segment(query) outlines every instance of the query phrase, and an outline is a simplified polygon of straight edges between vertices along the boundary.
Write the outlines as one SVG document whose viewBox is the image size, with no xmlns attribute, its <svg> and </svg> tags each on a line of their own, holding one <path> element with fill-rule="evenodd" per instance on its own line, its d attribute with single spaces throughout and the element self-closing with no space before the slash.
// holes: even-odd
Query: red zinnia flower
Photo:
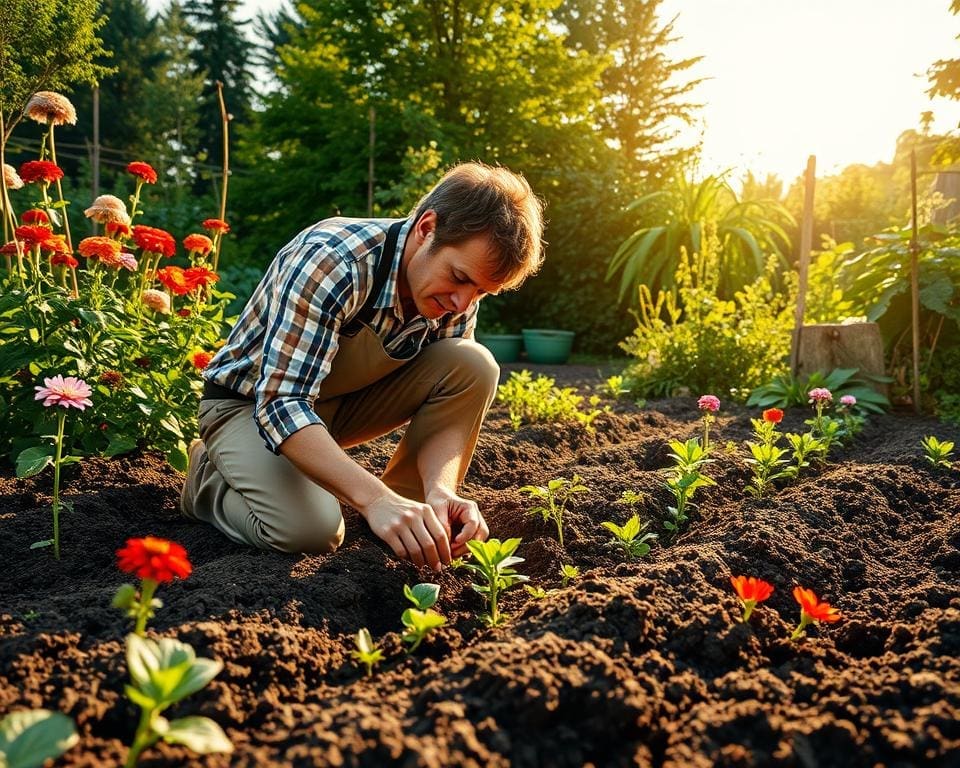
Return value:
<svg viewBox="0 0 960 768">
<path fill-rule="evenodd" d="M 72 268 L 76 268 L 79 263 L 73 255 L 63 252 L 58 252 L 51 257 L 51 264 L 54 266 L 63 265 Z"/>
<path fill-rule="evenodd" d="M 189 267 L 184 272 L 184 276 L 187 282 L 194 288 L 211 284 L 219 280 L 219 275 L 205 267 Z"/>
<path fill-rule="evenodd" d="M 106 235 L 112 237 L 118 235 L 122 237 L 129 236 L 131 232 L 129 225 L 119 221 L 110 221 L 105 224 L 105 229 Z"/>
<path fill-rule="evenodd" d="M 93 236 L 82 239 L 78 245 L 78 250 L 81 255 L 88 258 L 94 258 L 98 259 L 107 266 L 116 267 L 120 266 L 120 246 L 118 242 L 109 238 L 100 236 Z"/>
<path fill-rule="evenodd" d="M 126 171 L 146 183 L 151 184 L 156 183 L 158 177 L 156 171 L 148 163 L 139 161 L 130 162 L 126 167 Z"/>
<path fill-rule="evenodd" d="M 16 238 L 23 242 L 25 248 L 29 249 L 47 242 L 53 237 L 52 230 L 48 227 L 36 225 L 23 225 L 15 229 L 15 234 Z"/>
<path fill-rule="evenodd" d="M 115 391 L 121 389 L 124 383 L 124 377 L 119 371 L 113 370 L 108 370 L 101 374 L 98 380 L 100 383 Z"/>
<path fill-rule="evenodd" d="M 713 413 L 720 409 L 720 400 L 715 395 L 702 395 L 698 400 L 698 408 L 701 410 L 705 410 Z"/>
<path fill-rule="evenodd" d="M 142 250 L 160 254 L 168 258 L 172 257 L 176 250 L 176 242 L 172 235 L 164 230 L 143 225 L 133 225 L 132 236 L 134 241 Z"/>
<path fill-rule="evenodd" d="M 792 641 L 798 639 L 804 634 L 805 627 L 816 621 L 832 622 L 839 621 L 842 617 L 839 610 L 824 602 L 820 601 L 812 590 L 797 586 L 793 591 L 794 598 L 801 605 L 801 619 L 799 625 L 791 636 Z"/>
<path fill-rule="evenodd" d="M 213 248 L 213 243 L 207 236 L 200 234 L 190 234 L 184 238 L 183 243 L 184 247 L 189 251 L 198 253 L 202 256 L 209 254 Z"/>
<path fill-rule="evenodd" d="M 66 241 L 65 235 L 58 234 L 54 234 L 47 240 L 39 243 L 41 250 L 55 254 L 64 254 L 73 256 Z"/>
<path fill-rule="evenodd" d="M 762 416 L 763 420 L 775 424 L 780 423 L 784 415 L 784 411 L 777 408 L 771 408 L 763 411 Z"/>
<path fill-rule="evenodd" d="M 202 221 L 202 227 L 207 230 L 213 232 L 218 232 L 222 234 L 228 233 L 231 230 L 229 225 L 225 220 L 214 218 L 210 218 Z"/>
<path fill-rule="evenodd" d="M 156 278 L 175 295 L 185 295 L 193 290 L 197 287 L 187 279 L 183 269 L 177 266 L 171 266 L 157 270 L 156 274 Z"/>
<path fill-rule="evenodd" d="M 32 183 L 36 182 L 49 183 L 59 180 L 64 176 L 64 171 L 51 161 L 38 160 L 25 162 L 20 166 L 19 174 L 23 181 L 27 183 Z"/>
<path fill-rule="evenodd" d="M 49 225 L 50 221 L 46 212 L 40 209 L 30 209 L 21 214 L 21 220 L 23 224 L 32 225 Z"/>
<path fill-rule="evenodd" d="M 135 574 L 143 579 L 151 579 L 157 583 L 171 582 L 175 577 L 186 578 L 192 571 L 192 566 L 188 559 L 185 549 L 179 544 L 160 538 L 148 536 L 144 538 L 129 538 L 125 547 L 117 550 L 118 566 L 123 571 Z"/>
<path fill-rule="evenodd" d="M 748 620 L 756 604 L 764 601 L 770 597 L 774 590 L 773 586 L 767 582 L 752 576 L 742 576 L 731 577 L 731 582 L 744 606 L 743 622 Z"/>
<path fill-rule="evenodd" d="M 213 356 L 211 353 L 204 350 L 195 350 L 188 355 L 188 359 L 197 370 L 202 370 L 206 368 Z"/>
<path fill-rule="evenodd" d="M 18 251 L 16 242 L 10 241 L 2 246 L 0 249 L 0 254 L 5 255 L 10 255 L 12 256 L 17 255 Z"/>
</svg>

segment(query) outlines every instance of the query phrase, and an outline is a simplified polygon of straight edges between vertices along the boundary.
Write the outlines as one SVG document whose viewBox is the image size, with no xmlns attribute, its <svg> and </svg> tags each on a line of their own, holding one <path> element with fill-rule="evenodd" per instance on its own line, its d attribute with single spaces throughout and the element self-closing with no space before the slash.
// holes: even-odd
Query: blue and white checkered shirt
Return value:
<svg viewBox="0 0 960 768">
<path fill-rule="evenodd" d="M 312 408 L 322 382 L 329 372 L 338 349 L 339 331 L 359 313 L 373 288 L 376 261 L 393 219 L 362 220 L 332 217 L 304 230 L 279 251 L 238 319 L 227 340 L 204 371 L 205 379 L 255 400 L 255 419 L 268 448 L 278 454 L 281 442 L 307 425 L 324 423 Z M 425 345 L 442 338 L 472 336 L 476 323 L 477 302 L 465 314 L 449 314 L 433 321 L 418 315 L 404 323 L 401 310 L 398 283 L 400 260 L 413 219 L 406 220 L 400 231 L 389 277 L 378 299 L 370 326 L 393 357 L 410 357 Z"/>
</svg>

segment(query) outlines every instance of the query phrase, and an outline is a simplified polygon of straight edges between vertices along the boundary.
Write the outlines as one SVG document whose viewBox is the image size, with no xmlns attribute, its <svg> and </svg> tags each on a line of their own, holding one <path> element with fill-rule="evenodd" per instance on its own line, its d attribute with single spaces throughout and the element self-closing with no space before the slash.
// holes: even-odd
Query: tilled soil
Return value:
<svg viewBox="0 0 960 768">
<path fill-rule="evenodd" d="M 667 440 L 699 433 L 694 397 L 636 405 L 616 403 L 591 434 L 574 425 L 536 425 L 512 432 L 502 406 L 494 407 L 464 490 L 479 502 L 496 537 L 522 537 L 520 571 L 550 591 L 542 600 L 515 586 L 503 599 L 510 620 L 490 630 L 476 618 L 482 604 L 464 571 L 422 572 L 393 558 L 354 512 L 347 511 L 347 541 L 331 556 L 290 556 L 242 548 L 207 527 L 182 521 L 177 511 L 181 477 L 153 455 L 84 462 L 68 475 L 64 487 L 75 508 L 62 521 L 63 560 L 29 544 L 50 535 L 50 472 L 26 481 L 0 475 L 0 712 L 46 706 L 75 719 L 82 739 L 57 765 L 102 766 L 122 765 L 138 713 L 122 694 L 127 675 L 122 644 L 130 624 L 109 604 L 117 586 L 128 579 L 116 569 L 114 552 L 128 537 L 152 534 L 182 542 L 196 568 L 188 579 L 160 588 L 164 606 L 149 626 L 153 635 L 176 636 L 226 666 L 209 686 L 169 712 L 170 717 L 199 713 L 220 722 L 237 749 L 233 755 L 200 756 L 162 743 L 144 753 L 142 765 L 330 766 L 960 766 L 960 470 L 933 469 L 922 459 L 919 441 L 926 433 L 960 442 L 960 429 L 907 415 L 875 416 L 857 442 L 767 499 L 755 500 L 743 491 L 748 479 L 742 448 L 752 413 L 725 405 L 714 431 L 717 446 L 741 443 L 740 455 L 719 448 L 710 472 L 719 485 L 703 490 L 689 525 L 675 541 L 660 543 L 641 561 L 623 562 L 599 522 L 626 520 L 627 510 L 614 502 L 625 488 L 646 494 L 640 512 L 658 532 L 669 496 L 663 484 Z M 442 586 L 438 608 L 449 620 L 410 658 L 399 640 L 403 585 L 434 580 Z M 572 502 L 561 550 L 554 527 L 524 513 L 530 504 L 517 488 L 574 473 L 592 490 Z M 800 612 L 790 592 L 795 584 L 811 588 L 842 611 L 843 621 L 811 630 L 799 643 L 787 640 Z M 757 575 L 776 585 L 774 595 L 744 625 L 728 577 L 737 574 Z M 355 632 L 363 626 L 380 640 L 388 658 L 368 679 L 350 657 Z M 393 435 L 352 451 L 371 470 L 383 469 L 397 438 Z M 582 386 L 600 383 L 592 368 L 531 368 Z M 561 588 L 559 569 L 564 562 L 580 566 L 582 578 Z M 789 411 L 783 427 L 798 431 L 807 413 Z"/>
</svg>

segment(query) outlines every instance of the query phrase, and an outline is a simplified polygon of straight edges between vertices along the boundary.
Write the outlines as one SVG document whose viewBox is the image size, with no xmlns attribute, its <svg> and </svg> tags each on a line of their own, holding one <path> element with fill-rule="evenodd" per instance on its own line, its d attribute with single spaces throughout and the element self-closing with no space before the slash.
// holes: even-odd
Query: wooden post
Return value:
<svg viewBox="0 0 960 768">
<path fill-rule="evenodd" d="M 805 174 L 805 186 L 803 216 L 801 226 L 801 238 L 798 264 L 799 274 L 797 302 L 795 316 L 795 325 L 792 340 L 790 366 L 792 375 L 796 376 L 798 369 L 800 332 L 803 324 L 805 309 L 805 298 L 807 289 L 810 252 L 812 244 L 813 212 L 814 198 L 816 158 L 811 154 L 808 158 Z"/>
<path fill-rule="evenodd" d="M 911 290 L 912 322 L 913 402 L 915 414 L 920 412 L 920 385 L 919 362 L 920 349 L 919 307 L 918 256 L 919 251 L 917 203 L 917 170 L 915 150 L 911 150 L 911 191 L 912 213 L 912 234 L 910 244 L 911 266 Z"/>
<path fill-rule="evenodd" d="M 93 102 L 93 137 L 92 160 L 92 199 L 96 199 L 99 195 L 100 181 L 100 127 L 99 120 L 100 116 L 99 85 L 94 85 L 92 94 Z M 91 229 L 96 234 L 96 222 L 91 218 Z"/>
<path fill-rule="evenodd" d="M 369 106 L 369 148 L 368 167 L 367 216 L 371 217 L 373 213 L 374 175 L 375 128 L 375 107 Z"/>
</svg>

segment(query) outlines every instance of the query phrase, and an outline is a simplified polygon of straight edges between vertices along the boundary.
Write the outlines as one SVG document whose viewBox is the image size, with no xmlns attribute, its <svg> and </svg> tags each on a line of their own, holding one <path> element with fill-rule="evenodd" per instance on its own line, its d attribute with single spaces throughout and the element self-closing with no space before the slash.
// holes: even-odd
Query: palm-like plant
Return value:
<svg viewBox="0 0 960 768">
<path fill-rule="evenodd" d="M 609 265 L 607 279 L 622 271 L 618 300 L 636 302 L 638 285 L 644 284 L 653 288 L 672 286 L 682 246 L 690 252 L 700 252 L 707 222 L 714 222 L 720 243 L 721 294 L 728 296 L 763 273 L 767 256 L 774 253 L 785 263 L 790 240 L 783 226 L 795 224 L 793 217 L 777 200 L 741 200 L 722 176 L 709 176 L 698 183 L 680 174 L 669 187 L 645 195 L 628 206 L 627 211 L 646 211 L 648 218 L 658 218 L 662 223 L 638 228 L 618 248 Z"/>
</svg>

